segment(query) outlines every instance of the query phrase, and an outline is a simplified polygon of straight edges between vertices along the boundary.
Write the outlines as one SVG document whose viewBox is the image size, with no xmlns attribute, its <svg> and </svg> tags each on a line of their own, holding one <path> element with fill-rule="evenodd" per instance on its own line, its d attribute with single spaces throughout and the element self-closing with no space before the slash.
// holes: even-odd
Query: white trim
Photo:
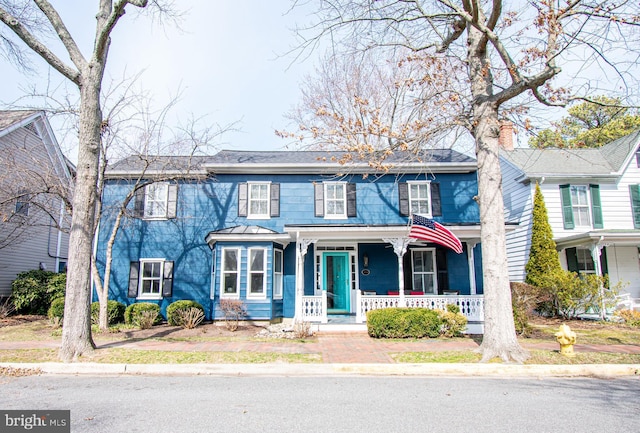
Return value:
<svg viewBox="0 0 640 433">
<path fill-rule="evenodd" d="M 581 184 L 570 184 L 569 186 L 571 202 L 571 207 L 573 216 L 574 224 L 574 230 L 578 228 L 593 228 L 593 218 L 591 206 L 591 193 L 589 185 Z M 574 203 L 573 199 L 572 188 L 584 188 L 585 190 L 586 204 L 578 204 Z M 577 220 L 576 215 L 575 208 L 577 207 L 582 208 L 586 207 L 589 221 L 588 224 L 579 224 Z"/>
<path fill-rule="evenodd" d="M 268 249 L 261 247 L 252 247 L 247 249 L 246 281 L 247 281 L 246 288 L 246 299 L 266 299 L 267 295 L 267 261 Z M 261 250 L 263 255 L 262 260 L 262 268 L 260 272 L 256 272 L 252 271 L 251 266 L 252 252 Z M 258 293 L 251 293 L 251 279 L 253 273 L 258 274 L 262 274 L 262 291 Z"/>
<path fill-rule="evenodd" d="M 233 247 L 233 248 L 222 247 L 220 261 L 221 259 L 220 272 L 220 285 L 219 283 L 220 291 L 220 299 L 240 299 L 240 283 L 241 275 L 242 259 L 242 250 L 238 248 Z M 225 268 L 225 251 L 236 251 L 236 270 L 233 272 L 227 272 Z M 232 293 L 225 293 L 224 287 L 225 275 L 227 274 L 231 274 L 236 273 L 236 292 Z"/>
<path fill-rule="evenodd" d="M 162 295 L 164 276 L 164 265 L 167 259 L 161 258 L 145 258 L 143 259 L 139 259 L 140 266 L 138 274 L 138 281 L 137 300 L 160 300 L 163 298 Z M 160 263 L 158 293 L 154 293 L 142 294 L 143 287 L 144 275 L 144 265 L 147 263 L 153 263 L 151 264 Z M 146 280 L 157 280 L 151 277 Z"/>
<path fill-rule="evenodd" d="M 263 182 L 247 182 L 247 219 L 270 219 L 270 203 L 271 201 L 270 192 L 271 181 L 265 181 Z M 266 186 L 266 213 L 261 214 L 257 213 L 253 214 L 251 211 L 251 192 L 252 186 Z M 262 201 L 262 199 L 259 200 Z"/>
<path fill-rule="evenodd" d="M 283 290 L 284 268 L 284 251 L 281 249 L 273 248 L 272 271 L 272 293 L 273 299 L 283 299 Z M 279 252 L 280 256 L 280 267 L 278 270 L 276 266 L 277 263 L 276 256 Z"/>
<path fill-rule="evenodd" d="M 347 219 L 347 182 L 341 181 L 336 182 L 323 182 L 324 206 L 324 219 Z M 335 187 L 339 185 L 342 187 L 342 198 L 333 198 L 329 199 L 327 190 L 329 186 Z M 329 208 L 328 204 L 329 200 L 330 200 L 338 204 L 341 200 L 343 204 L 343 212 L 339 214 L 338 213 L 328 214 Z"/>
<path fill-rule="evenodd" d="M 427 180 L 422 181 L 407 181 L 408 189 L 408 197 L 410 214 L 420 214 L 429 218 L 431 218 L 433 213 L 432 208 L 431 186 L 430 188 L 431 181 Z M 413 185 L 420 186 L 425 186 L 427 191 L 427 204 L 428 210 L 426 213 L 421 209 L 417 210 L 413 209 L 412 200 L 411 188 Z M 421 201 L 425 199 L 415 199 Z"/>
<path fill-rule="evenodd" d="M 433 274 L 433 284 L 431 292 L 424 292 L 425 294 L 434 295 L 438 294 L 437 270 L 436 252 L 436 248 L 415 248 L 411 250 L 411 268 L 412 286 L 414 291 L 418 291 L 419 288 L 413 287 L 413 278 L 417 275 L 426 275 Z M 417 272 L 415 269 L 415 258 L 414 254 L 417 252 L 431 252 L 432 272 Z M 424 286 L 420 288 L 424 290 Z"/>
</svg>

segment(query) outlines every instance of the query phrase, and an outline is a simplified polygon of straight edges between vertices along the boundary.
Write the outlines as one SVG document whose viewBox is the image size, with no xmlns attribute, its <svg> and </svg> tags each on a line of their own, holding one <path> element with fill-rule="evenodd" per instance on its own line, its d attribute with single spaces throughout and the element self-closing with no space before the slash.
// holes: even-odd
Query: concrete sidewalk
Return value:
<svg viewBox="0 0 640 433">
<path fill-rule="evenodd" d="M 307 364 L 273 363 L 269 364 L 161 364 L 151 365 L 129 364 L 77 363 L 45 363 L 39 364 L 19 363 L 5 363 L 0 366 L 19 368 L 39 368 L 42 373 L 59 374 L 148 374 L 261 375 L 417 375 L 492 376 L 506 377 L 515 376 L 601 376 L 640 375 L 640 364 L 626 365 L 511 365 L 497 363 L 485 364 L 414 364 L 396 363 L 390 354 L 408 352 L 430 352 L 476 349 L 480 343 L 472 339 L 443 340 L 439 339 L 409 340 L 388 340 L 371 338 L 364 332 L 317 333 L 317 340 L 303 343 L 285 340 L 187 341 L 137 340 L 104 341 L 97 338 L 96 343 L 98 348 L 118 348 L 171 351 L 253 352 L 299 354 L 319 354 L 323 363 Z M 578 345 L 574 346 L 576 352 L 606 352 L 640 354 L 640 346 L 622 345 Z M 27 341 L 23 342 L 0 342 L 0 349 L 58 348 L 60 343 L 49 341 Z M 559 345 L 554 342 L 529 344 L 525 341 L 520 344 L 526 349 L 558 351 Z"/>
</svg>

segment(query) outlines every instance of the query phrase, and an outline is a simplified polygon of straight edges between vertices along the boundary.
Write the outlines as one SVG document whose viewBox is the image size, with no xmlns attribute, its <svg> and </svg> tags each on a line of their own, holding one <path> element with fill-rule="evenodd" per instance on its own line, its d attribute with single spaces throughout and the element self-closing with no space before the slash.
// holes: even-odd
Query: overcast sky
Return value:
<svg viewBox="0 0 640 433">
<path fill-rule="evenodd" d="M 301 8 L 290 12 L 291 0 L 180 0 L 175 3 L 186 12 L 179 30 L 170 25 L 160 26 L 145 18 L 135 19 L 135 8 L 129 7 L 129 11 L 118 24 L 113 34 L 108 63 L 108 76 L 118 80 L 124 74 L 131 76 L 141 71 L 145 89 L 150 90 L 159 108 L 181 89 L 181 102 L 174 112 L 184 119 L 191 117 L 204 117 L 207 122 L 225 125 L 237 122 L 238 132 L 230 132 L 223 137 L 221 147 L 248 150 L 276 150 L 286 146 L 287 142 L 275 136 L 274 129 L 286 128 L 287 122 L 284 116 L 299 100 L 299 85 L 304 74 L 312 72 L 314 59 L 301 62 L 285 55 L 296 43 L 292 30 L 296 22 L 302 24 L 309 19 Z M 66 1 L 52 1 L 86 55 L 92 46 L 95 27 L 96 1 Z M 37 75 L 24 75 L 0 58 L 0 73 L 3 83 L 0 100 L 3 106 L 21 96 L 34 83 L 39 83 L 42 90 L 50 74 L 52 86 L 65 81 L 42 62 L 36 62 Z"/>
</svg>

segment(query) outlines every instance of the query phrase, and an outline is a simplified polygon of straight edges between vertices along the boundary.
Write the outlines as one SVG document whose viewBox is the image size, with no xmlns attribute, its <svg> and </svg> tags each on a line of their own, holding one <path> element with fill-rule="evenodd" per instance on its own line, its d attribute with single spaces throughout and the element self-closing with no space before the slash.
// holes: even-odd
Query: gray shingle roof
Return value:
<svg viewBox="0 0 640 433">
<path fill-rule="evenodd" d="M 640 144 L 640 130 L 598 148 L 563 149 L 551 148 L 545 149 L 517 148 L 511 151 L 501 151 L 501 156 L 506 160 L 524 172 L 527 177 L 590 176 L 609 176 L 621 174 L 625 164 Z"/>
<path fill-rule="evenodd" d="M 33 115 L 39 112 L 38 111 L 28 110 L 0 110 L 0 131 L 5 129 Z"/>
<path fill-rule="evenodd" d="M 331 170 L 335 172 L 342 169 L 339 161 L 348 154 L 344 152 L 320 151 L 245 151 L 223 150 L 214 155 L 186 157 L 180 156 L 155 156 L 145 159 L 138 156 L 132 156 L 112 164 L 109 170 L 110 175 L 125 173 L 139 173 L 143 170 L 150 172 L 184 171 L 188 168 L 193 172 L 227 173 L 232 172 L 273 172 L 282 167 L 288 171 L 303 170 L 307 172 L 317 172 Z M 476 167 L 475 159 L 454 150 L 446 149 L 439 149 L 424 152 L 418 155 L 395 153 L 386 159 L 387 163 L 405 167 L 413 167 L 413 170 L 427 171 L 435 167 L 445 167 L 453 172 L 455 168 L 463 167 L 467 171 L 474 171 Z M 369 166 L 368 161 L 352 160 L 353 165 L 344 165 L 344 171 L 349 171 L 350 167 L 357 166 L 362 170 L 373 171 Z"/>
</svg>

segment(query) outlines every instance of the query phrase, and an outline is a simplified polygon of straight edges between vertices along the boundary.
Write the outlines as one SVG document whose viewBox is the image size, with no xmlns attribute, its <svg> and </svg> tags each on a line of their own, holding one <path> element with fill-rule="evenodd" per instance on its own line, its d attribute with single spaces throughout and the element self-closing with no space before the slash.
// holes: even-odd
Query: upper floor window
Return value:
<svg viewBox="0 0 640 433">
<path fill-rule="evenodd" d="M 172 295 L 173 275 L 173 262 L 162 259 L 143 259 L 138 262 L 130 262 L 130 270 L 128 296 L 140 299 L 160 299 L 164 297 L 169 297 Z"/>
<path fill-rule="evenodd" d="M 177 184 L 170 184 L 166 182 L 159 182 L 149 184 L 142 188 L 136 191 L 135 202 L 135 216 L 148 219 L 162 219 L 175 218 L 176 214 L 177 200 Z"/>
<path fill-rule="evenodd" d="M 266 298 L 266 292 L 266 249 L 260 248 L 251 248 L 248 250 L 249 266 L 248 273 L 249 271 L 248 281 L 249 285 L 247 295 L 248 298 Z"/>
<path fill-rule="evenodd" d="M 640 228 L 640 185 L 636 184 L 634 185 L 629 185 L 631 205 L 632 209 L 632 216 L 633 220 L 634 228 Z"/>
<path fill-rule="evenodd" d="M 409 182 L 409 196 L 410 210 L 411 214 L 421 214 L 427 216 L 431 216 L 430 193 L 430 182 Z"/>
<path fill-rule="evenodd" d="M 356 184 L 344 182 L 324 182 L 315 184 L 315 216 L 339 219 L 357 216 L 356 199 Z"/>
<path fill-rule="evenodd" d="M 273 269 L 273 299 L 282 299 L 283 295 L 283 250 L 274 250 Z"/>
<path fill-rule="evenodd" d="M 23 196 L 16 199 L 15 214 L 19 215 L 28 216 L 29 212 L 30 202 L 29 203 L 27 196 Z"/>
<path fill-rule="evenodd" d="M 429 217 L 436 216 L 442 216 L 440 189 L 440 183 L 429 181 L 412 181 L 398 183 L 399 203 L 399 211 L 401 215 L 408 216 L 414 214 L 421 214 Z"/>
<path fill-rule="evenodd" d="M 560 185 L 560 190 L 562 205 L 564 229 L 572 229 L 576 227 L 584 227 L 603 228 L 603 224 L 599 185 Z"/>
<path fill-rule="evenodd" d="M 262 182 L 248 182 L 239 184 L 238 189 L 238 216 L 250 218 L 259 218 L 266 219 L 279 216 L 280 204 L 280 186 L 278 183 Z"/>
</svg>

